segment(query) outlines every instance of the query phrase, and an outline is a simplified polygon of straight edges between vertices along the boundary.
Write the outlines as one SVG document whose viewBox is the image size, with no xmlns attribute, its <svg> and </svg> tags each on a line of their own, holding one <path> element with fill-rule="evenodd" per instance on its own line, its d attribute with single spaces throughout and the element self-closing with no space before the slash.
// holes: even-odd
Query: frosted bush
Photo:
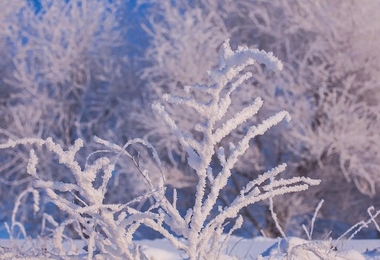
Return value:
<svg viewBox="0 0 380 260">
<path fill-rule="evenodd" d="M 58 157 L 59 163 L 65 165 L 74 176 L 75 182 L 66 182 L 41 179 L 38 159 L 33 149 L 30 152 L 30 157 L 27 169 L 28 174 L 34 178 L 33 186 L 22 193 L 16 203 L 12 218 L 11 226 L 6 225 L 12 239 L 16 227 L 20 228 L 24 238 L 28 237 L 22 224 L 16 218 L 21 199 L 29 193 L 33 195 L 34 202 L 33 206 L 34 212 L 39 212 L 40 198 L 39 193 L 44 191 L 50 200 L 60 210 L 66 213 L 68 217 L 60 223 L 54 220 L 54 216 L 44 213 L 42 229 L 42 236 L 48 230 L 47 238 L 51 237 L 53 246 L 51 252 L 61 257 L 74 257 L 73 253 L 79 251 L 67 252 L 63 245 L 64 241 L 70 240 L 65 231 L 67 227 L 72 226 L 87 247 L 87 259 L 92 259 L 98 254 L 104 258 L 140 259 L 144 256 L 140 251 L 139 247 L 132 242 L 133 234 L 143 221 L 154 217 L 152 213 L 138 211 L 133 208 L 133 204 L 150 196 L 150 192 L 125 204 L 109 204 L 105 202 L 108 183 L 112 176 L 115 165 L 106 157 L 100 157 L 92 164 L 86 164 L 83 170 L 75 158 L 76 154 L 83 145 L 82 139 L 78 139 L 68 150 L 64 150 L 49 138 L 45 140 L 39 139 L 20 139 L 16 141 L 11 140 L 1 145 L 2 149 L 23 145 L 31 144 L 44 147 Z M 151 209 L 158 206 L 153 205 Z"/>
<path fill-rule="evenodd" d="M 186 86 L 187 97 L 182 97 L 165 94 L 162 98 L 169 103 L 186 106 L 186 110 L 193 109 L 198 115 L 198 123 L 194 125 L 192 133 L 183 132 L 161 104 L 155 103 L 152 108 L 157 112 L 170 128 L 187 154 L 187 163 L 194 171 L 198 178 L 194 206 L 188 210 L 184 217 L 177 208 L 177 198 L 175 190 L 172 200 L 165 197 L 165 190 L 163 186 L 156 188 L 152 185 L 152 195 L 160 205 L 159 218 L 146 220 L 144 224 L 161 233 L 177 248 L 185 251 L 190 259 L 218 259 L 221 255 L 225 241 L 220 240 L 228 220 L 234 219 L 233 224 L 228 234 L 241 227 L 243 220 L 239 213 L 242 208 L 278 195 L 306 190 L 310 185 L 317 185 L 320 181 L 302 177 L 295 177 L 288 179 L 275 179 L 285 169 L 286 165 L 282 164 L 263 174 L 248 183 L 228 206 L 217 208 L 217 201 L 221 191 L 225 187 L 232 174 L 232 170 L 241 155 L 247 151 L 251 139 L 263 134 L 270 128 L 284 119 L 290 120 L 289 114 L 285 111 L 280 112 L 258 124 L 247 126 L 246 131 L 241 139 L 230 142 L 229 147 L 220 146 L 222 139 L 231 134 L 239 125 L 243 124 L 258 112 L 263 103 L 261 99 L 257 98 L 250 104 L 221 124 L 219 123 L 226 114 L 231 104 L 231 94 L 246 80 L 252 76 L 250 72 L 239 75 L 245 68 L 257 61 L 265 65 L 268 69 L 275 70 L 283 68 L 281 62 L 270 53 L 241 47 L 232 52 L 228 41 L 224 43 L 218 70 L 209 71 L 211 86 L 199 85 Z M 125 149 L 109 143 L 109 147 L 121 152 Z M 218 159 L 219 167 L 211 166 L 214 158 Z M 197 95 L 193 92 L 203 93 Z M 212 213 L 217 209 L 218 213 Z"/>
</svg>

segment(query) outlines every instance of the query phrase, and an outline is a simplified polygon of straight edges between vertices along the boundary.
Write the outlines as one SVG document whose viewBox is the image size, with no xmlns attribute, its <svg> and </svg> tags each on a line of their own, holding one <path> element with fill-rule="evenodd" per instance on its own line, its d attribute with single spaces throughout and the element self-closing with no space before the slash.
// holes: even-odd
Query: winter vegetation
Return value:
<svg viewBox="0 0 380 260">
<path fill-rule="evenodd" d="M 300 0 L 254 1 L 213 0 L 179 1 L 66 0 L 62 1 L 36 0 L 7 0 L 0 3 L 0 74 L 0 187 L 2 235 L 8 239 L 9 245 L 0 249 L 6 259 L 30 258 L 77 259 L 154 259 L 139 239 L 164 238 L 176 252 L 176 259 L 239 259 L 249 257 L 230 249 L 240 245 L 235 236 L 278 238 L 269 249 L 254 253 L 257 259 L 371 259 L 378 257 L 375 253 L 345 249 L 345 245 L 356 238 L 379 239 L 379 153 L 380 22 L 380 2 L 371 0 L 355 1 Z"/>
</svg>

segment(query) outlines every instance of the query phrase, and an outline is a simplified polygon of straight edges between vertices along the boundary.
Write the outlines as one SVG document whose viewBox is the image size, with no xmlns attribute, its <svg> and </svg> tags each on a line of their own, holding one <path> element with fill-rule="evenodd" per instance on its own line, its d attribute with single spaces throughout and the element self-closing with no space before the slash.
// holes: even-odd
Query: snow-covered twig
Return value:
<svg viewBox="0 0 380 260">
<path fill-rule="evenodd" d="M 183 97 L 164 95 L 163 99 L 170 103 L 185 106 L 196 111 L 199 115 L 199 122 L 194 126 L 194 130 L 201 133 L 201 141 L 188 133 L 184 133 L 169 114 L 163 105 L 157 103 L 152 106 L 171 129 L 188 156 L 188 164 L 195 172 L 198 177 L 195 202 L 194 206 L 190 209 L 185 217 L 177 216 L 178 212 L 168 200 L 162 200 L 161 205 L 164 222 L 174 232 L 186 240 L 186 247 L 181 246 L 187 253 L 190 259 L 201 259 L 206 258 L 213 259 L 217 257 L 217 244 L 223 231 L 227 219 L 236 218 L 240 209 L 254 203 L 279 195 L 292 192 L 298 192 L 306 189 L 311 185 L 318 185 L 319 181 L 308 178 L 293 178 L 286 180 L 274 180 L 277 175 L 283 171 L 284 167 L 278 168 L 263 175 L 248 184 L 235 199 L 231 204 L 214 217 L 210 217 L 221 191 L 225 187 L 232 173 L 233 168 L 240 156 L 244 154 L 249 147 L 249 141 L 256 136 L 264 134 L 268 129 L 285 119 L 290 120 L 290 116 L 286 111 L 282 111 L 256 125 L 250 126 L 244 136 L 231 146 L 227 154 L 222 146 L 216 151 L 216 147 L 220 146 L 223 138 L 232 133 L 235 129 L 257 113 L 263 103 L 258 97 L 253 103 L 237 113 L 218 128 L 217 124 L 226 114 L 231 103 L 231 95 L 242 82 L 252 76 L 248 72 L 239 78 L 239 73 L 248 66 L 253 64 L 257 61 L 265 65 L 268 69 L 277 70 L 282 69 L 282 63 L 270 53 L 251 49 L 240 46 L 236 51 L 232 51 L 228 40 L 223 44 L 223 49 L 219 64 L 219 69 L 210 71 L 209 74 L 212 82 L 211 86 L 189 86 L 186 90 L 200 91 L 202 97 L 207 97 L 206 101 L 197 99 L 197 96 Z M 211 167 L 215 155 L 219 158 L 221 169 L 217 170 Z M 157 223 L 152 228 L 158 230 L 161 223 Z M 273 179 L 269 184 L 263 185 L 264 182 L 271 178 Z M 210 184 L 209 191 L 206 191 L 208 181 Z M 175 217 L 171 212 L 175 212 Z"/>
</svg>

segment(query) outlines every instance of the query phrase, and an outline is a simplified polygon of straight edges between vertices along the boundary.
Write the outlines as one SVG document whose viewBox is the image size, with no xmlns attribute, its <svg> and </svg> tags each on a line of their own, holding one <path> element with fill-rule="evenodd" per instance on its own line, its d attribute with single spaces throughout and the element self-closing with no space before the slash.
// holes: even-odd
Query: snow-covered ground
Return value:
<svg viewBox="0 0 380 260">
<path fill-rule="evenodd" d="M 252 239 L 244 239 L 237 237 L 232 237 L 229 242 L 225 250 L 228 255 L 235 256 L 239 259 L 257 259 L 260 255 L 267 256 L 272 252 L 272 253 L 279 248 L 279 240 L 260 237 Z M 351 240 L 349 241 L 331 241 L 331 244 L 337 248 L 337 256 L 341 255 L 345 259 L 360 260 L 360 253 L 363 257 L 363 259 L 380 259 L 380 240 Z M 172 246 L 171 246 L 169 242 L 163 239 L 158 239 L 156 240 L 143 240 L 138 242 L 147 256 L 152 260 L 177 260 L 186 258 L 186 256 L 182 254 Z M 318 247 L 324 241 L 308 241 L 292 238 L 294 241 L 314 244 L 314 247 Z M 286 250 L 287 247 L 282 239 L 280 243 L 282 245 L 282 249 Z M 309 258 L 305 253 L 305 259 L 312 259 L 314 258 Z M 275 259 L 281 259 L 281 254 L 279 258 L 272 258 Z"/>
<path fill-rule="evenodd" d="M 277 240 L 264 238 L 261 237 L 253 239 L 247 239 L 236 237 L 232 237 L 229 242 L 225 250 L 228 255 L 234 255 L 242 259 L 254 259 L 275 243 L 277 242 Z M 149 258 L 149 259 L 156 260 L 160 259 L 175 260 L 183 259 L 186 257 L 173 247 L 167 240 L 163 239 L 158 239 L 156 240 L 144 240 L 138 241 L 138 244 L 142 245 L 142 249 Z"/>
<path fill-rule="evenodd" d="M 340 259 L 359 260 L 380 259 L 380 240 L 361 240 L 339 241 L 308 241 L 297 238 L 288 238 L 289 244 L 283 239 L 279 240 L 260 237 L 252 239 L 246 239 L 238 237 L 231 237 L 225 249 L 221 254 L 221 259 L 287 259 L 286 253 L 291 256 L 291 259 L 306 259 L 311 260 L 316 259 Z M 176 249 L 165 239 L 157 239 L 155 240 L 141 240 L 136 242 L 141 248 L 149 260 L 175 260 L 186 259 L 187 257 L 184 253 Z M 1 259 L 24 259 L 20 253 L 12 252 L 12 246 L 9 240 L 5 239 L 0 239 L 0 247 Z M 23 251 L 34 246 L 30 243 L 37 244 L 34 240 L 24 244 L 21 240 L 16 242 Z M 86 253 L 83 249 L 83 241 L 76 241 L 75 246 L 80 249 L 81 253 Z M 46 255 L 39 258 L 34 256 L 33 259 L 46 259 Z M 66 245 L 67 250 L 70 250 L 70 246 Z"/>
</svg>

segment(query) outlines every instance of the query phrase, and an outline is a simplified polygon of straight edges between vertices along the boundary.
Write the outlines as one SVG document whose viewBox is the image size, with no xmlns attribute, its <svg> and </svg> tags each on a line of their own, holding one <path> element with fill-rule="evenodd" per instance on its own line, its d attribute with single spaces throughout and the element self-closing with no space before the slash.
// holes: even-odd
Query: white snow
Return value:
<svg viewBox="0 0 380 260">
<path fill-rule="evenodd" d="M 284 242 L 284 240 L 281 240 L 259 237 L 252 239 L 246 239 L 232 236 L 226 249 L 227 252 L 221 252 L 238 257 L 236 259 L 255 259 L 262 254 L 269 250 L 270 248 L 275 249 L 279 248 L 279 241 Z M 333 246 L 337 247 L 337 251 L 334 259 L 350 259 L 354 260 L 367 259 L 380 259 L 380 240 L 351 240 L 349 241 L 331 241 Z M 186 255 L 177 250 L 165 239 L 158 239 L 154 240 L 141 240 L 136 243 L 140 244 L 144 253 L 152 260 L 177 260 L 186 258 Z M 310 241 L 297 238 L 290 238 L 290 244 L 293 249 L 301 244 L 313 244 L 317 245 L 328 244 L 330 241 Z M 293 252 L 295 259 L 303 259 L 302 257 L 306 258 L 312 254 L 305 251 L 300 250 Z M 283 253 L 286 253 L 288 248 L 282 243 L 280 243 L 280 249 L 282 244 Z M 285 257 L 281 257 L 272 259 L 282 259 Z M 330 251 L 330 255 L 325 254 L 328 256 L 333 257 Z M 317 260 L 321 258 L 313 258 Z"/>
<path fill-rule="evenodd" d="M 229 241 L 224 251 L 220 253 L 219 259 L 256 259 L 260 260 L 269 259 L 275 260 L 284 259 L 295 259 L 299 260 L 306 259 L 311 260 L 326 259 L 339 260 L 343 259 L 348 260 L 373 260 L 380 259 L 380 240 L 351 240 L 347 241 L 341 240 L 337 241 L 331 240 L 306 240 L 294 237 L 286 238 L 289 240 L 259 237 L 248 239 L 232 236 Z M 47 252 L 43 250 L 38 250 L 38 247 L 46 248 L 48 253 L 52 248 L 50 242 L 43 240 L 18 240 L 0 239 L 0 259 L 34 259 L 36 260 L 45 259 L 48 254 L 44 253 L 39 255 L 31 252 Z M 188 257 L 185 252 L 177 249 L 166 239 L 157 239 L 153 240 L 141 240 L 135 241 L 137 245 L 140 245 L 142 251 L 147 256 L 149 260 L 176 260 L 185 259 Z M 85 243 L 80 240 L 75 240 L 73 244 L 67 243 L 63 243 L 63 247 L 66 252 L 76 252 L 84 256 L 86 252 L 83 248 Z M 74 259 L 83 259 L 80 257 Z"/>
</svg>

